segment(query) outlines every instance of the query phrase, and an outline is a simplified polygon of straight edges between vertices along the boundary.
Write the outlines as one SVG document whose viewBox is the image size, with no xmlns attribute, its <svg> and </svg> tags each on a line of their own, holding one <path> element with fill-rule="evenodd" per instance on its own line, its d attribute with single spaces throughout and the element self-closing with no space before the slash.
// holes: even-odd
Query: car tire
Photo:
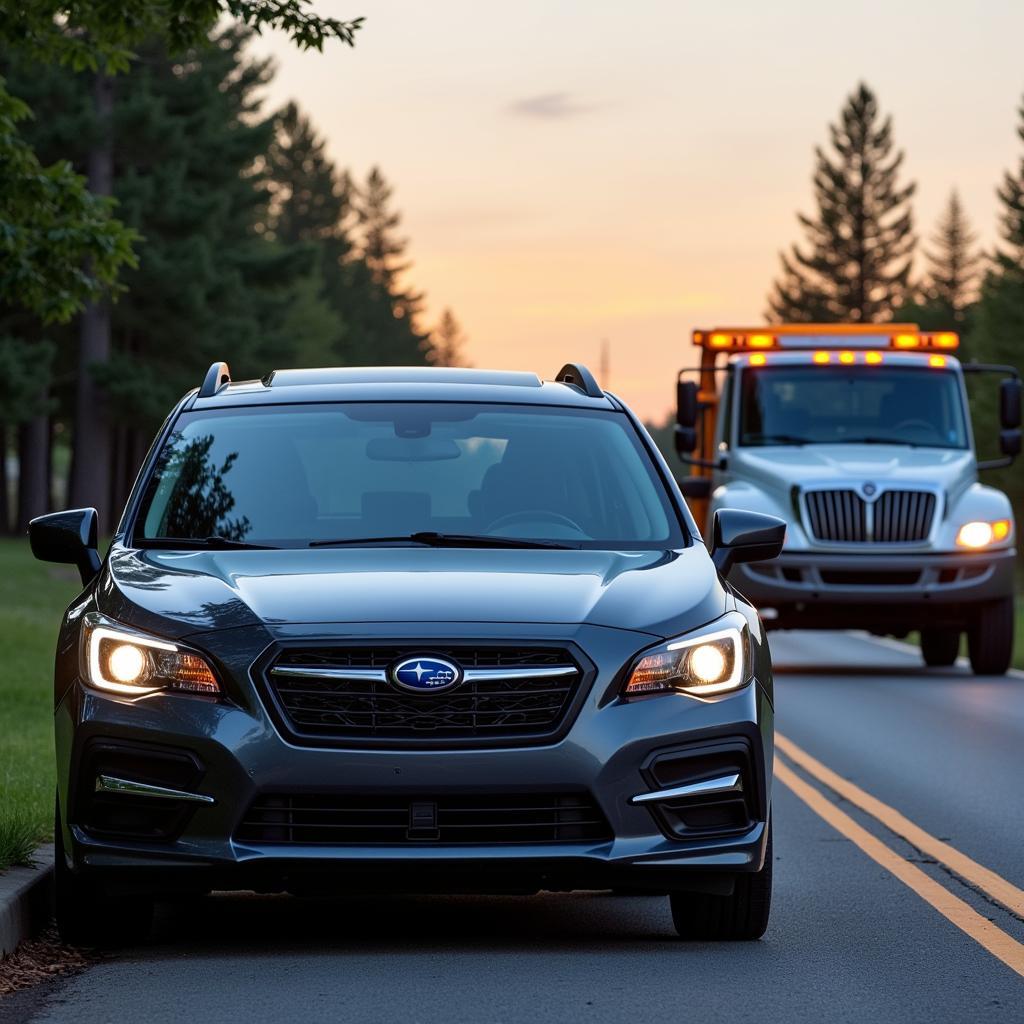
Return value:
<svg viewBox="0 0 1024 1024">
<path fill-rule="evenodd" d="M 978 675 L 1003 675 L 1010 666 L 1014 639 L 1014 598 L 1010 596 L 989 603 L 983 606 L 968 633 L 968 655 L 973 672 Z"/>
<path fill-rule="evenodd" d="M 152 899 L 140 896 L 111 896 L 91 882 L 72 871 L 66 862 L 59 808 L 55 814 L 54 839 L 54 887 L 55 917 L 59 936 L 64 943 L 75 946 L 115 946 L 133 943 L 145 939 L 151 928 L 154 907 Z"/>
<path fill-rule="evenodd" d="M 926 665 L 930 667 L 947 667 L 954 664 L 959 653 L 960 641 L 960 632 L 953 630 L 922 630 L 920 635 L 922 656 Z"/>
<path fill-rule="evenodd" d="M 733 893 L 727 896 L 705 893 L 678 891 L 670 894 L 670 905 L 674 926 L 681 939 L 695 941 L 757 940 L 764 934 L 769 920 L 772 891 L 772 827 L 769 821 L 764 864 L 760 871 L 737 875 Z"/>
</svg>

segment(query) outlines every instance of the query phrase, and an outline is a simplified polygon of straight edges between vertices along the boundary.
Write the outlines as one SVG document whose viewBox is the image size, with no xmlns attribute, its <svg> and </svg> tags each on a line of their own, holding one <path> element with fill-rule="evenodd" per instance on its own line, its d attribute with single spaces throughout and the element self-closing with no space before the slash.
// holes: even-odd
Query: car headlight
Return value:
<svg viewBox="0 0 1024 1024">
<path fill-rule="evenodd" d="M 636 660 L 628 674 L 623 693 L 628 696 L 665 692 L 680 692 L 698 696 L 716 694 L 741 688 L 749 681 L 751 673 L 747 624 L 743 616 L 733 612 L 699 630 L 671 640 L 645 652 Z"/>
<path fill-rule="evenodd" d="M 980 549 L 1005 540 L 1010 536 L 1012 525 L 1010 519 L 1002 519 L 991 522 L 985 521 L 974 521 L 966 523 L 960 527 L 955 541 L 958 546 L 974 549 Z"/>
<path fill-rule="evenodd" d="M 86 616 L 83 634 L 84 670 L 87 682 L 98 689 L 136 696 L 165 691 L 199 694 L 219 694 L 221 689 L 213 670 L 204 657 L 175 643 L 120 628 L 96 615 Z"/>
</svg>

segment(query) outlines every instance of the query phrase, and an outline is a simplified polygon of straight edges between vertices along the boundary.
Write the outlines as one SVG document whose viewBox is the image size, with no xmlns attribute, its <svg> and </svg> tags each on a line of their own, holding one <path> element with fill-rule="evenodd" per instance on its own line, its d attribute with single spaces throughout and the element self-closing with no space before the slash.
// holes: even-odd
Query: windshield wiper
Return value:
<svg viewBox="0 0 1024 1024">
<path fill-rule="evenodd" d="M 574 543 L 488 535 L 445 533 L 430 531 L 422 531 L 406 535 L 357 538 L 345 538 L 330 540 L 317 540 L 309 543 L 309 547 L 348 546 L 371 546 L 376 544 L 403 543 L 411 543 L 436 547 L 519 548 L 577 549 L 581 546 Z"/>
<path fill-rule="evenodd" d="M 277 546 L 237 540 L 219 535 L 213 535 L 205 538 L 173 537 L 164 537 L 148 538 L 140 543 L 140 547 L 153 547 L 182 549 L 279 550 Z"/>
<path fill-rule="evenodd" d="M 807 438 L 786 434 L 752 434 L 745 437 L 743 441 L 744 445 L 754 446 L 789 445 L 805 445 L 815 443 Z"/>
<path fill-rule="evenodd" d="M 904 439 L 900 439 L 875 436 L 866 436 L 857 438 L 845 438 L 825 443 L 848 444 L 887 445 L 904 446 L 913 448 L 922 447 L 920 443 L 911 442 Z"/>
</svg>

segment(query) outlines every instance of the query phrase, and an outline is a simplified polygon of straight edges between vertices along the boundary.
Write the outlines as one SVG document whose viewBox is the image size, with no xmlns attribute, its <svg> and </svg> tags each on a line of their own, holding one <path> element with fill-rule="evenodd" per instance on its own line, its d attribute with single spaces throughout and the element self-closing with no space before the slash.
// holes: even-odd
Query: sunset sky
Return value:
<svg viewBox="0 0 1024 1024">
<path fill-rule="evenodd" d="M 376 162 L 393 184 L 413 265 L 408 279 L 427 294 L 427 325 L 449 305 L 470 338 L 469 357 L 476 366 L 531 369 L 549 378 L 570 358 L 598 367 L 601 338 L 609 339 L 611 358 L 609 385 L 645 416 L 660 418 L 670 407 L 676 370 L 689 360 L 689 331 L 695 326 L 760 321 L 781 248 L 798 238 L 795 210 L 811 211 L 812 154 L 846 96 L 861 78 L 875 90 L 906 154 L 905 177 L 919 182 L 915 204 L 918 232 L 926 237 L 954 185 L 984 244 L 995 239 L 995 185 L 1024 152 L 1014 130 L 1024 84 L 1024 4 L 1021 0 L 822 2 L 538 2 L 318 0 L 317 13 L 367 19 L 354 50 L 330 43 L 323 55 L 293 51 L 279 35 L 259 40 L 254 50 L 275 55 L 279 69 L 268 98 L 273 106 L 295 98 L 327 137 L 332 158 L 361 177 Z"/>
</svg>

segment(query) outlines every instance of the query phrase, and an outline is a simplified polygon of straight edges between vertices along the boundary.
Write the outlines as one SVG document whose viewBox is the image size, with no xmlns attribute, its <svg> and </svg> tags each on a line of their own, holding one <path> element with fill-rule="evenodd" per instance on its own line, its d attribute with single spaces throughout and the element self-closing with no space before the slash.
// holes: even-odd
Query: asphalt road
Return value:
<svg viewBox="0 0 1024 1024">
<path fill-rule="evenodd" d="M 112 1022 L 327 1021 L 475 1024 L 492 1022 L 803 1021 L 1024 1021 L 1024 675 L 978 681 L 964 667 L 927 672 L 907 649 L 843 634 L 775 635 L 780 775 L 775 784 L 776 880 L 772 920 L 764 941 L 745 944 L 686 944 L 675 940 L 666 900 L 593 894 L 489 898 L 412 897 L 319 903 L 282 897 L 223 896 L 160 910 L 154 943 L 113 954 L 84 974 L 0 1002 L 0 1020 L 92 1024 Z"/>
</svg>

